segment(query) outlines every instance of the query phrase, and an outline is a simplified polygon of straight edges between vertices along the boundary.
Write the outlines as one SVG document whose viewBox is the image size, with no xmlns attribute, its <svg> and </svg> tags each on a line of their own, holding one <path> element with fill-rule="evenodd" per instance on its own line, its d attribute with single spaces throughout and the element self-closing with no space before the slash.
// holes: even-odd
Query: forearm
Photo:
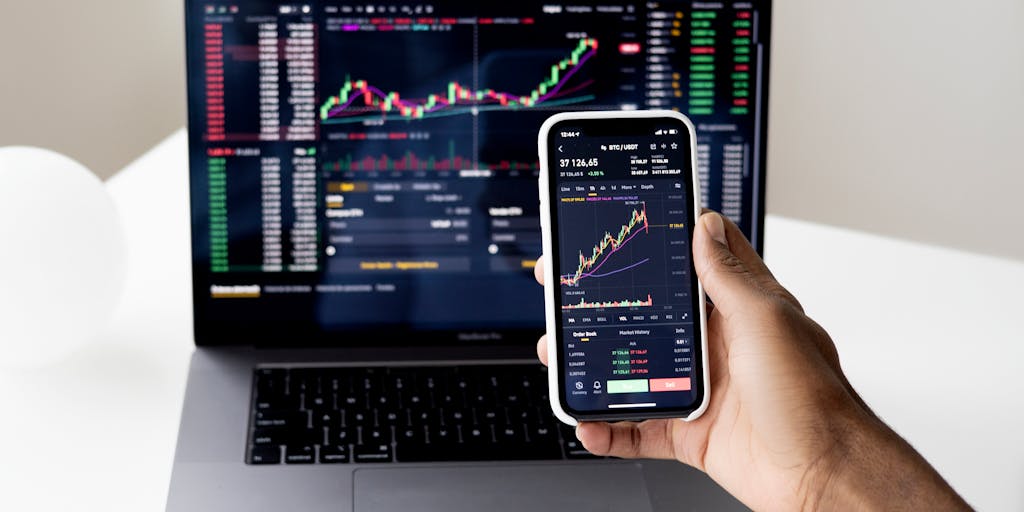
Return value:
<svg viewBox="0 0 1024 512">
<path fill-rule="evenodd" d="M 806 502 L 814 510 L 971 510 L 970 506 L 959 496 L 916 450 L 883 423 L 872 417 L 858 421 L 859 425 L 847 430 L 847 435 L 838 443 L 835 455 L 817 478 L 819 494 Z"/>
</svg>

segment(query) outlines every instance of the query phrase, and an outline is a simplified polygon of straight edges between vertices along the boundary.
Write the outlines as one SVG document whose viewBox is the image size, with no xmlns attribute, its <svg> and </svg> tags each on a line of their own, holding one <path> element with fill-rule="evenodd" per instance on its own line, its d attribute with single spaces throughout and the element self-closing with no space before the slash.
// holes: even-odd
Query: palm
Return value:
<svg viewBox="0 0 1024 512">
<path fill-rule="evenodd" d="M 775 439 L 766 439 L 763 431 L 755 434 L 755 419 L 749 416 L 756 411 L 743 404 L 759 391 L 770 392 L 763 383 L 750 378 L 751 373 L 735 372 L 731 365 L 743 363 L 732 358 L 734 353 L 738 359 L 746 355 L 740 339 L 728 344 L 722 338 L 722 319 L 719 312 L 713 312 L 709 319 L 711 366 L 711 379 L 712 399 L 708 410 L 701 419 L 689 425 L 677 420 L 660 420 L 644 423 L 666 423 L 642 428 L 670 429 L 673 451 L 666 455 L 703 470 L 740 500 L 758 510 L 773 509 L 798 509 L 799 504 L 786 502 L 786 498 L 795 495 L 788 486 L 789 482 L 798 481 L 802 471 L 801 465 L 790 459 L 790 449 Z M 738 381 L 733 378 L 734 374 L 742 378 Z"/>
</svg>

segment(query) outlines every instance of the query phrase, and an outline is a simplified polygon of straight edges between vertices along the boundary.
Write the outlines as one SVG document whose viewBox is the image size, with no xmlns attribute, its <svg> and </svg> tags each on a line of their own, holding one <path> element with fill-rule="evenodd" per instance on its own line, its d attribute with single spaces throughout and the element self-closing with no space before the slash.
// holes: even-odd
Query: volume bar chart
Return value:
<svg viewBox="0 0 1024 512">
<path fill-rule="evenodd" d="M 349 154 L 340 159 L 327 162 L 323 165 L 324 170 L 337 172 L 356 171 L 447 171 L 463 169 L 473 165 L 473 159 L 456 154 L 454 141 L 449 141 L 448 148 L 448 155 L 441 157 L 432 156 L 424 157 L 410 151 L 398 158 L 394 158 L 384 155 L 356 158 Z"/>
<path fill-rule="evenodd" d="M 640 299 L 636 300 L 626 299 L 619 301 L 593 302 L 588 302 L 582 298 L 579 303 L 562 306 L 562 310 L 596 309 L 619 308 L 650 307 L 654 305 L 653 299 L 649 293 L 646 299 Z"/>
<path fill-rule="evenodd" d="M 538 169 L 540 165 L 535 161 L 527 161 L 504 160 L 494 163 L 475 162 L 472 158 L 458 154 L 456 150 L 454 140 L 449 140 L 447 156 L 424 156 L 412 151 L 408 151 L 403 155 L 396 157 L 385 155 L 365 156 L 357 157 L 350 153 L 338 159 L 325 162 L 322 167 L 324 171 L 335 172 L 386 172 L 431 171 L 439 172 L 472 169 L 482 169 L 498 171 L 528 171 Z"/>
</svg>

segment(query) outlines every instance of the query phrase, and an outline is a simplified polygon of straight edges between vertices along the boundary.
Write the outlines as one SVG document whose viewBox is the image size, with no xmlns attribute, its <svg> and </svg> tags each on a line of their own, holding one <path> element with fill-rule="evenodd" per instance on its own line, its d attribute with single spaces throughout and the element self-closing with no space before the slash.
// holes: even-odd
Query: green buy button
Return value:
<svg viewBox="0 0 1024 512">
<path fill-rule="evenodd" d="M 610 394 L 635 393 L 641 393 L 648 392 L 648 379 L 636 379 L 634 380 L 626 380 L 608 381 L 607 386 L 607 392 Z"/>
</svg>

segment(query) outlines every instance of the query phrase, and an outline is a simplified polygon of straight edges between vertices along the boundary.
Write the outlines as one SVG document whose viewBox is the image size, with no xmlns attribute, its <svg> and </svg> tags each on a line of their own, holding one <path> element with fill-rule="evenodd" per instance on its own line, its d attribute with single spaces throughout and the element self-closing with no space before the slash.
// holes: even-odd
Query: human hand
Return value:
<svg viewBox="0 0 1024 512">
<path fill-rule="evenodd" d="M 584 423 L 577 428 L 577 437 L 593 454 L 629 458 L 675 459 L 704 471 L 733 495 L 755 510 L 789 510 L 860 506 L 894 508 L 962 508 L 967 506 L 916 452 L 872 414 L 844 376 L 834 344 L 826 332 L 805 314 L 800 304 L 773 276 L 736 226 L 716 213 L 705 213 L 695 227 L 693 244 L 695 270 L 713 304 L 708 320 L 711 402 L 703 417 L 691 423 L 675 420 L 650 420 L 640 423 Z M 538 357 L 547 365 L 547 336 L 538 341 Z M 543 285 L 543 257 L 536 267 L 536 277 Z"/>
</svg>

